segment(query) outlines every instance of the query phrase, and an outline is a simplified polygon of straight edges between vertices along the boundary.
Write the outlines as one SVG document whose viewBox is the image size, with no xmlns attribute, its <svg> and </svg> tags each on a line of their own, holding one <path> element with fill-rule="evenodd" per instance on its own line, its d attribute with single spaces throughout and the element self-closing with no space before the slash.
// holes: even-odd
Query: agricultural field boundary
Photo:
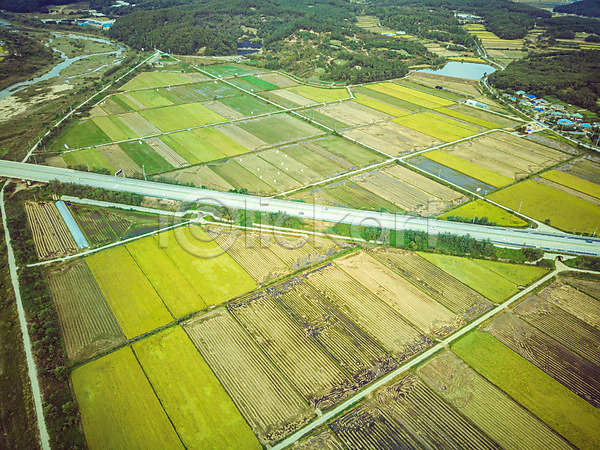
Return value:
<svg viewBox="0 0 600 450">
<path fill-rule="evenodd" d="M 199 212 L 195 210 L 177 211 L 171 211 L 137 206 L 119 203 L 96 200 L 76 197 L 65 195 L 61 195 L 62 200 L 74 203 L 97 206 L 107 208 L 114 208 L 145 213 L 160 215 L 166 215 L 178 217 L 181 217 L 189 213 Z"/>
<path fill-rule="evenodd" d="M 303 428 L 297 431 L 287 438 L 272 447 L 272 450 L 280 450 L 289 446 L 305 435 L 337 416 L 379 388 L 390 382 L 397 376 L 427 359 L 442 350 L 452 342 L 479 326 L 482 323 L 502 311 L 515 302 L 551 279 L 561 272 L 575 272 L 596 274 L 600 273 L 594 271 L 571 268 L 557 261 L 555 270 L 549 273 L 515 295 L 457 331 L 453 334 L 437 343 L 437 344 L 403 365 L 373 383 L 357 394 L 348 399 L 333 409 L 318 418 Z"/>
<path fill-rule="evenodd" d="M 34 403 L 40 442 L 43 450 L 50 450 L 49 436 L 46 425 L 42 404 L 42 397 L 37 374 L 37 367 L 34 358 L 27 323 L 25 312 L 21 295 L 18 275 L 18 271 L 12 247 L 4 201 L 4 193 L 7 183 L 4 183 L 0 192 L 0 210 L 2 218 L 2 223 L 4 231 L 11 282 L 13 287 L 19 320 L 21 334 L 26 357 L 27 369 Z"/>
</svg>

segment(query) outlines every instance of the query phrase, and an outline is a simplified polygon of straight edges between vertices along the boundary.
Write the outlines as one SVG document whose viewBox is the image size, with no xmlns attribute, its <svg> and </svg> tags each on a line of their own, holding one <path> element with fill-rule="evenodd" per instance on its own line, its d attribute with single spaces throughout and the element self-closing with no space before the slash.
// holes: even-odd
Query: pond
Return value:
<svg viewBox="0 0 600 450">
<path fill-rule="evenodd" d="M 451 77 L 475 80 L 479 80 L 486 74 L 490 74 L 496 71 L 494 67 L 489 65 L 483 64 L 464 62 L 450 61 L 443 68 L 437 69 L 428 69 L 418 70 L 418 72 L 430 73 L 440 75 Z"/>
</svg>

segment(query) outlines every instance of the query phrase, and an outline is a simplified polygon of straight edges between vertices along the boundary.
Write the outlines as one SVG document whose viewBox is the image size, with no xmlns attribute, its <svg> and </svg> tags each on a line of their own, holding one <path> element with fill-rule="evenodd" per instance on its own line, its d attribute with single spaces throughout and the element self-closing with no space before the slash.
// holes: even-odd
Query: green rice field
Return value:
<svg viewBox="0 0 600 450">
<path fill-rule="evenodd" d="M 285 114 L 276 114 L 268 117 L 250 121 L 238 123 L 238 126 L 256 136 L 260 139 L 269 144 L 274 144 L 298 140 L 304 138 L 324 133 L 317 128 L 309 124 L 293 118 Z"/>
<path fill-rule="evenodd" d="M 88 170 L 101 169 L 106 169 L 112 172 L 114 169 L 98 151 L 97 149 L 93 148 L 91 149 L 86 149 L 67 152 L 62 155 L 62 158 L 68 166 L 73 167 L 80 166 L 87 167 Z"/>
<path fill-rule="evenodd" d="M 214 123 L 223 122 L 225 119 L 199 103 L 189 103 L 180 105 L 144 110 L 140 111 L 140 114 L 163 132 L 167 132 Z"/>
<path fill-rule="evenodd" d="M 445 219 L 451 216 L 466 218 L 480 218 L 487 217 L 490 222 L 495 222 L 498 226 L 519 227 L 525 227 L 527 222 L 497 206 L 494 205 L 481 199 L 475 200 L 445 213 L 437 218 Z"/>
<path fill-rule="evenodd" d="M 74 125 L 58 138 L 51 147 L 51 149 L 61 151 L 67 149 L 74 149 L 87 147 L 111 142 L 111 140 L 93 120 L 85 120 Z"/>
<path fill-rule="evenodd" d="M 118 144 L 128 156 L 141 167 L 143 165 L 147 175 L 168 171 L 173 169 L 173 166 L 157 153 L 144 141 L 138 141 L 129 142 Z"/>
</svg>

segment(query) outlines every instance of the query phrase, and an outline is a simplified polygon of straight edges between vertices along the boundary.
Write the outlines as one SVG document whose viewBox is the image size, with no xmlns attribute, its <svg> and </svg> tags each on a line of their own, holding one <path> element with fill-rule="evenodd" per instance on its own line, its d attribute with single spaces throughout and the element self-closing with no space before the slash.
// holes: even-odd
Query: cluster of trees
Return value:
<svg viewBox="0 0 600 450">
<path fill-rule="evenodd" d="M 489 76 L 490 83 L 498 89 L 515 91 L 522 90 L 534 94 L 539 97 L 550 95 L 568 103 L 576 105 L 594 112 L 600 112 L 598 101 L 600 94 L 600 79 L 598 75 L 600 71 L 600 53 L 595 51 L 577 51 L 575 52 L 555 53 L 540 55 L 532 55 L 522 60 L 513 62 L 503 71 L 496 72 Z"/>
<path fill-rule="evenodd" d="M 446 219 L 450 221 L 465 223 L 473 223 L 482 225 L 495 226 L 497 225 L 497 223 L 489 220 L 487 217 L 477 217 L 471 218 L 459 216 L 449 215 Z"/>
<path fill-rule="evenodd" d="M 51 5 L 61 5 L 65 4 L 72 3 L 72 0 L 0 0 L 0 8 L 8 11 L 22 13 L 37 11 L 44 7 Z"/>
<path fill-rule="evenodd" d="M 587 33 L 600 34 L 600 20 L 582 17 L 568 16 L 560 16 L 541 20 L 538 25 L 545 29 L 545 36 L 551 38 L 571 39 L 575 38 L 576 32 L 583 32 Z"/>
<path fill-rule="evenodd" d="M 51 180 L 47 187 L 48 192 L 58 195 L 67 195 L 82 198 L 86 198 L 103 201 L 127 204 L 136 206 L 140 206 L 144 200 L 142 195 L 126 192 L 111 191 L 98 188 L 94 188 L 71 183 L 63 183 L 57 180 Z"/>
<path fill-rule="evenodd" d="M 600 17 L 600 2 L 597 0 L 584 0 L 564 5 L 555 6 L 554 11 L 556 12 L 569 14 L 573 14 L 582 16 L 595 17 Z"/>
</svg>

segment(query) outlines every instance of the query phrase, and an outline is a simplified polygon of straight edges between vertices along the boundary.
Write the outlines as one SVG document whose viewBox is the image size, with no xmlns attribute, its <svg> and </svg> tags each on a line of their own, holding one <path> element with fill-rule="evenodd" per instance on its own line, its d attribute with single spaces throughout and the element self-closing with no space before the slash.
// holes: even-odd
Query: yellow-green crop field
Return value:
<svg viewBox="0 0 600 450">
<path fill-rule="evenodd" d="M 286 89 L 316 102 L 323 102 L 346 99 L 349 98 L 348 91 L 344 88 L 322 88 L 304 85 L 299 85 Z"/>
<path fill-rule="evenodd" d="M 424 154 L 425 157 L 455 170 L 463 173 L 492 186 L 497 187 L 503 187 L 513 182 L 513 180 L 507 177 L 491 171 L 490 170 L 455 156 L 447 152 L 439 150 L 434 150 Z"/>
<path fill-rule="evenodd" d="M 435 110 L 443 114 L 481 126 L 490 129 L 503 128 L 497 124 L 491 122 L 486 120 L 480 119 L 464 113 L 447 108 L 439 108 Z"/>
<path fill-rule="evenodd" d="M 523 406 L 579 448 L 600 448 L 600 411 L 525 359 L 518 355 L 491 336 L 474 330 L 450 346 L 452 351 L 478 372 L 513 398 Z"/>
<path fill-rule="evenodd" d="M 134 351 L 160 402 L 174 426 L 186 448 L 254 448 L 261 449 L 259 443 L 233 402 L 216 377 L 181 327 L 176 326 L 137 342 L 133 346 Z"/>
<path fill-rule="evenodd" d="M 453 105 L 452 101 L 426 93 L 412 89 L 389 82 L 385 82 L 383 83 L 373 84 L 367 85 L 368 88 L 409 102 L 421 106 L 428 108 L 436 108 Z"/>
<path fill-rule="evenodd" d="M 517 286 L 527 285 L 545 274 L 548 270 L 535 266 L 528 266 L 504 263 L 493 261 L 471 259 L 441 254 L 425 253 L 418 253 L 423 257 L 460 281 L 496 303 L 502 302 L 519 291 Z"/>
<path fill-rule="evenodd" d="M 552 187 L 530 180 L 526 180 L 515 185 L 489 195 L 490 199 L 510 208 L 516 210 L 520 209 L 523 214 L 543 222 L 549 219 L 550 225 L 568 232 L 575 232 L 592 234 L 599 225 L 600 206 L 591 203 L 568 194 Z"/>
<path fill-rule="evenodd" d="M 199 103 L 189 103 L 159 108 L 143 110 L 139 112 L 142 116 L 163 132 L 167 132 L 214 123 L 218 123 L 226 120 L 222 117 Z"/>
<path fill-rule="evenodd" d="M 476 134 L 479 129 L 448 118 L 443 117 L 431 112 L 423 112 L 414 114 L 407 116 L 394 119 L 392 121 L 399 124 L 446 142 L 451 142 Z"/>
<path fill-rule="evenodd" d="M 487 217 L 490 222 L 495 222 L 498 226 L 519 227 L 523 227 L 527 225 L 527 222 L 497 206 L 494 205 L 481 199 L 475 200 L 445 213 L 437 218 L 445 219 L 450 216 L 454 216 L 466 218 L 478 218 Z"/>
<path fill-rule="evenodd" d="M 183 448 L 181 442 L 154 393 L 144 373 L 140 367 L 130 347 L 126 347 L 75 369 L 72 373 L 72 381 L 88 446 L 92 449 L 125 448 L 130 449 L 141 448 Z"/>
<path fill-rule="evenodd" d="M 171 322 L 173 318 L 166 308 L 163 302 L 150 282 L 125 247 L 120 246 L 96 253 L 86 258 L 86 262 L 102 291 L 125 335 L 129 339 L 145 333 Z"/>
<path fill-rule="evenodd" d="M 540 175 L 544 178 L 567 187 L 600 199 L 600 185 L 564 172 L 555 170 L 552 170 Z"/>
<path fill-rule="evenodd" d="M 354 101 L 358 103 L 371 108 L 385 113 L 395 117 L 400 117 L 405 116 L 411 114 L 411 112 L 407 111 L 377 100 L 361 95 L 356 95 Z"/>
</svg>

